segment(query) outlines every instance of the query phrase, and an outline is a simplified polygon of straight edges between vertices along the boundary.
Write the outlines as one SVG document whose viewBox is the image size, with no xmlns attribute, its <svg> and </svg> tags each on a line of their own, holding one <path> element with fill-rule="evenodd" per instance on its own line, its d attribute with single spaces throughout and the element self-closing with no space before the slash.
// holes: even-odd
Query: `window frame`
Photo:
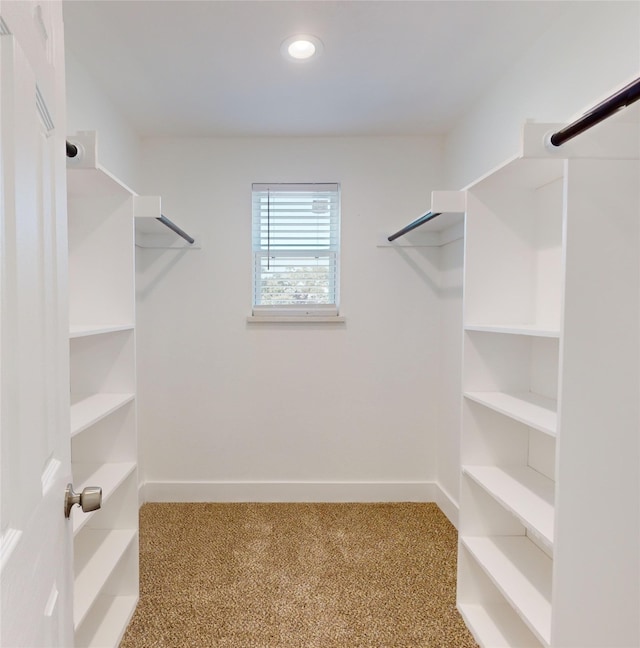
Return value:
<svg viewBox="0 0 640 648">
<path fill-rule="evenodd" d="M 340 263 L 341 187 L 339 182 L 321 182 L 317 183 L 252 183 L 252 311 L 248 321 L 300 321 L 323 322 L 345 321 L 339 314 L 340 278 Z M 331 268 L 329 272 L 329 289 L 333 289 L 333 301 L 326 303 L 309 302 L 268 304 L 259 303 L 263 294 L 261 280 L 264 275 L 261 269 L 266 258 L 287 266 L 287 258 L 295 260 L 309 258 L 314 260 L 325 259 Z M 328 194 L 329 204 L 325 221 L 316 222 L 320 229 L 315 237 L 305 223 L 300 224 L 299 216 L 293 216 L 293 225 L 287 222 L 288 215 L 282 216 L 279 224 L 277 210 L 282 208 L 282 198 L 288 193 L 294 194 L 307 193 L 309 201 L 313 201 L 313 194 Z M 276 195 L 275 234 L 268 233 L 267 249 L 264 246 L 264 209 L 256 207 L 258 200 L 265 200 L 261 194 L 271 191 Z M 287 240 L 299 233 L 301 238 L 299 247 Z M 292 263 L 293 272 L 305 265 Z M 286 228 L 286 235 L 278 234 L 278 227 Z"/>
</svg>

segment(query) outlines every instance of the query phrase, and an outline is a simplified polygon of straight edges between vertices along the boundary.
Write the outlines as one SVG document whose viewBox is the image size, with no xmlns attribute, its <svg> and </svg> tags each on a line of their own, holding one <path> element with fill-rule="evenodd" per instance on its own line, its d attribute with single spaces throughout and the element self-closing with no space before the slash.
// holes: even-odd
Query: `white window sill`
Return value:
<svg viewBox="0 0 640 648">
<path fill-rule="evenodd" d="M 262 315 L 258 316 L 252 315 L 247 317 L 247 323 L 303 323 L 307 324 L 314 323 L 342 323 L 346 321 L 345 316 L 290 316 Z"/>
</svg>

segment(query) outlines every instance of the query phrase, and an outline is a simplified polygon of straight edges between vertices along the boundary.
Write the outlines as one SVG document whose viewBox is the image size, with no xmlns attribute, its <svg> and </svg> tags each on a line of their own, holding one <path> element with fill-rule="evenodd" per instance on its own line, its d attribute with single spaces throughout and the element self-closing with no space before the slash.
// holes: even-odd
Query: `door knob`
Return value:
<svg viewBox="0 0 640 648">
<path fill-rule="evenodd" d="M 72 507 L 78 503 L 84 512 L 89 512 L 97 510 L 101 507 L 102 495 L 102 487 L 89 486 L 84 488 L 80 494 L 73 491 L 73 487 L 70 482 L 65 489 L 65 518 L 69 518 Z"/>
</svg>

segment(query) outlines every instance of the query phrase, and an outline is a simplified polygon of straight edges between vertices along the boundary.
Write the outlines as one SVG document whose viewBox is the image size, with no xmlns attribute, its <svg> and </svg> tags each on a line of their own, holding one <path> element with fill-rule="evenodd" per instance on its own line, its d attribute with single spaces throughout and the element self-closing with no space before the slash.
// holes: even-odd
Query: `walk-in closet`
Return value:
<svg viewBox="0 0 640 648">
<path fill-rule="evenodd" d="M 639 648 L 640 629 L 640 1 L 251 0 L 1 1 L 0 6 L 0 249 L 1 648 L 207 648 L 382 648 Z"/>
</svg>

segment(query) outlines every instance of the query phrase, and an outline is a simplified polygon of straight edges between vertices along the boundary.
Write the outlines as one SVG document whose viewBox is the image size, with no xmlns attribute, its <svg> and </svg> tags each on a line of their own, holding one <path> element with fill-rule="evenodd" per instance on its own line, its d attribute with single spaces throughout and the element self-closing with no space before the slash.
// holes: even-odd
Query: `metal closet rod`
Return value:
<svg viewBox="0 0 640 648">
<path fill-rule="evenodd" d="M 406 226 L 388 237 L 387 241 L 391 242 L 413 230 L 431 220 L 441 215 L 441 212 L 435 213 L 430 211 L 425 214 L 412 222 Z"/>
<path fill-rule="evenodd" d="M 190 244 L 194 244 L 195 240 L 183 230 L 172 222 L 171 220 L 167 218 L 163 215 L 162 215 L 156 219 L 181 237 L 186 240 Z"/>
<path fill-rule="evenodd" d="M 561 130 L 551 135 L 550 141 L 552 145 L 557 147 L 612 115 L 619 110 L 630 105 L 640 99 L 640 77 L 590 110 L 581 117 Z"/>
<path fill-rule="evenodd" d="M 66 156 L 72 158 L 76 157 L 78 154 L 78 147 L 68 141 L 66 141 Z"/>
</svg>

